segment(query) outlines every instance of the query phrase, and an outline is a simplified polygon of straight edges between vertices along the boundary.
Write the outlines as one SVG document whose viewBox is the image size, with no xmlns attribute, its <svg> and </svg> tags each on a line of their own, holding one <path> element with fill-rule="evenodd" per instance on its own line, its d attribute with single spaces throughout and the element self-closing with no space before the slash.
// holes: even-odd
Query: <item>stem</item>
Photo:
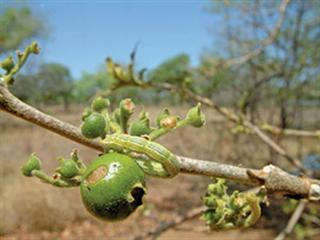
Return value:
<svg viewBox="0 0 320 240">
<path fill-rule="evenodd" d="M 79 128 L 55 118 L 40 111 L 28 105 L 21 101 L 9 92 L 9 90 L 0 82 L 0 109 L 25 120 L 47 129 L 58 134 L 62 136 L 70 139 L 83 145 L 93 148 L 97 150 L 102 151 L 102 147 L 98 141 L 86 139 L 80 132 Z"/>
<path fill-rule="evenodd" d="M 71 179 L 70 181 L 66 181 L 61 179 L 54 179 L 54 178 L 49 176 L 43 172 L 39 170 L 33 170 L 31 174 L 36 177 L 49 184 L 59 187 L 76 187 L 80 185 L 80 181 L 79 181 L 75 179 Z"/>
<path fill-rule="evenodd" d="M 246 119 L 239 117 L 236 113 L 218 105 L 210 99 L 196 94 L 188 89 L 184 89 L 185 94 L 190 98 L 207 106 L 215 110 L 229 121 L 237 124 L 240 123 L 249 129 L 257 136 L 268 146 L 278 154 L 286 159 L 298 169 L 302 172 L 306 172 L 301 163 L 298 159 L 291 156 L 280 146 L 266 134 L 258 127 Z M 171 84 L 166 83 L 159 85 L 155 85 L 152 87 L 164 89 L 168 91 L 177 90 L 175 86 Z"/>
<path fill-rule="evenodd" d="M 189 124 L 189 121 L 187 119 L 183 119 L 183 120 L 178 121 L 176 127 L 174 128 L 165 128 L 163 127 L 156 129 L 149 134 L 150 140 L 152 140 L 152 141 L 171 131 L 172 131 L 185 126 Z"/>
<path fill-rule="evenodd" d="M 38 54 L 37 50 L 38 52 L 39 50 L 37 44 L 34 42 L 29 46 L 22 52 L 17 53 L 18 57 L 18 61 L 12 70 L 8 74 L 4 76 L 4 82 L 5 84 L 9 84 L 12 83 L 13 79 L 12 79 L 15 74 L 22 68 L 28 58 L 30 54 L 35 53 L 33 54 Z"/>
</svg>

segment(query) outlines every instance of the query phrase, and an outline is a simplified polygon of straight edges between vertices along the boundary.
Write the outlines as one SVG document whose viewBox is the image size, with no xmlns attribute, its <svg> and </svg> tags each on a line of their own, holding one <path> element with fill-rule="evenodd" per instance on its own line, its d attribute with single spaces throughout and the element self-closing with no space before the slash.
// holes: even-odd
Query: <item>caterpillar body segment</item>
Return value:
<svg viewBox="0 0 320 240">
<path fill-rule="evenodd" d="M 135 153 L 140 156 L 134 158 L 143 170 L 148 174 L 154 176 L 166 178 L 171 178 L 177 175 L 180 170 L 180 166 L 177 157 L 163 146 L 155 142 L 150 141 L 141 137 L 126 135 L 128 134 L 124 134 L 114 133 L 116 134 L 107 135 L 102 141 L 106 151 L 113 150 L 120 152 L 124 152 Z"/>
</svg>

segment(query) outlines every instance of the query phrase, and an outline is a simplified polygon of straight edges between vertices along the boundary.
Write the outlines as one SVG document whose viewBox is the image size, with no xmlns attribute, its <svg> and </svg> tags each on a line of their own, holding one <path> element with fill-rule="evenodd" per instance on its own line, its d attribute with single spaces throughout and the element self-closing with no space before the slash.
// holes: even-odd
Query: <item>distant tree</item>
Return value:
<svg viewBox="0 0 320 240">
<path fill-rule="evenodd" d="M 85 72 L 83 73 L 79 80 L 75 81 L 74 86 L 74 88 L 72 92 L 73 98 L 78 102 L 86 102 L 90 100 L 90 98 L 100 91 L 100 92 L 109 88 L 110 86 L 112 81 L 109 77 L 106 71 L 99 71 L 95 73 L 91 73 Z"/>
<path fill-rule="evenodd" d="M 191 80 L 193 76 L 193 70 L 190 64 L 190 57 L 186 54 L 178 54 L 166 60 L 162 63 L 158 65 L 155 69 L 151 70 L 148 75 L 148 80 L 155 83 L 168 83 L 180 86 L 181 87 L 191 87 Z M 154 100 L 157 102 L 164 99 L 169 100 L 173 103 L 179 101 L 180 98 L 174 95 L 166 93 L 158 92 L 160 93 L 154 95 Z"/>
<path fill-rule="evenodd" d="M 30 103 L 34 105 L 42 101 L 41 96 L 41 90 L 40 92 L 37 86 L 38 86 L 38 79 L 35 75 L 27 74 L 22 74 L 16 77 L 15 81 L 19 84 L 16 84 L 10 87 L 12 92 L 20 99 L 23 101 Z"/>
<path fill-rule="evenodd" d="M 70 95 L 73 87 L 73 83 L 71 75 L 69 69 L 65 66 L 61 64 L 57 63 L 47 63 L 41 65 L 39 71 L 36 76 L 38 79 L 38 88 L 41 93 L 42 98 L 45 102 L 50 103 L 57 103 L 62 99 L 65 109 L 67 110 L 69 105 Z"/>
<path fill-rule="evenodd" d="M 320 56 L 320 1 L 314 1 L 292 0 L 283 14 L 278 8 L 282 1 L 271 0 L 267 1 L 241 1 L 232 0 L 228 1 L 212 1 L 208 8 L 216 17 L 220 17 L 224 24 L 214 27 L 216 44 L 214 50 L 206 51 L 205 60 L 200 67 L 203 75 L 208 81 L 212 81 L 215 77 L 223 75 L 222 73 L 232 74 L 232 80 L 227 82 L 229 89 L 233 96 L 233 101 L 246 113 L 250 113 L 251 117 L 257 114 L 256 110 L 267 103 L 277 107 L 280 111 L 277 121 L 282 128 L 286 128 L 292 124 L 303 97 L 308 95 L 308 91 L 319 79 L 320 70 L 319 66 Z M 257 56 L 240 64 L 231 64 L 225 68 L 223 64 L 258 49 L 266 39 L 274 39 Z M 273 36 L 274 30 L 278 27 L 279 31 Z M 214 52 L 211 56 L 207 52 Z M 218 96 L 217 92 L 211 96 Z M 282 14 L 283 20 L 281 24 Z"/>
<path fill-rule="evenodd" d="M 175 84 L 183 82 L 186 78 L 191 77 L 191 72 L 190 59 L 188 55 L 186 54 L 180 54 L 166 60 L 149 73 L 149 80 L 153 82 L 167 82 Z"/>
<path fill-rule="evenodd" d="M 35 37 L 44 36 L 47 34 L 46 28 L 43 20 L 33 14 L 31 10 L 27 7 L 23 7 L 21 8 L 6 8 L 0 11 L 0 54 L 4 53 L 8 51 L 17 49 L 23 43 L 31 38 Z"/>
</svg>

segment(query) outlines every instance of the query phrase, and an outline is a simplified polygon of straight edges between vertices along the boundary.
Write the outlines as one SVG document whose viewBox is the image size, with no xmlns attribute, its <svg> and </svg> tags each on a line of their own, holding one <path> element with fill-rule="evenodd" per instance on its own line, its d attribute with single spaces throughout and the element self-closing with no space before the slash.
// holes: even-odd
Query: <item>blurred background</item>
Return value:
<svg viewBox="0 0 320 240">
<path fill-rule="evenodd" d="M 10 89 L 17 97 L 42 111 L 79 126 L 83 108 L 90 104 L 93 95 L 110 87 L 115 80 L 106 72 L 105 59 L 109 57 L 123 65 L 128 64 L 131 51 L 136 47 L 136 70 L 146 68 L 146 79 L 156 83 L 182 84 L 188 79 L 194 92 L 232 110 L 246 115 L 255 124 L 268 123 L 283 129 L 301 129 L 313 131 L 320 128 L 320 2 L 316 0 L 291 0 L 284 11 L 278 8 L 284 3 L 279 0 L 228 0 L 122 1 L 35 1 L 11 1 L 0 0 L 0 60 L 18 49 L 22 49 L 32 41 L 38 41 L 42 50 L 40 56 L 32 56 Z M 68 156 L 72 148 L 78 148 L 82 159 L 88 163 L 97 156 L 96 152 L 28 123 L 0 111 L 0 239 L 128 239 L 185 213 L 189 210 L 201 205 L 201 198 L 211 180 L 205 177 L 181 175 L 172 180 L 148 179 L 148 192 L 145 205 L 124 222 L 103 223 L 96 220 L 86 212 L 79 197 L 78 189 L 58 189 L 41 183 L 36 179 L 26 179 L 20 172 L 20 167 L 30 154 L 35 151 L 43 160 L 44 170 L 51 173 L 56 165 L 56 156 Z M 233 125 L 212 109 L 204 108 L 208 123 L 202 129 L 184 128 L 158 140 L 175 153 L 179 155 L 256 168 L 272 163 L 296 173 L 295 168 L 254 136 L 249 134 L 236 134 Z M 203 222 L 196 218 L 164 233 L 158 239 L 272 239 L 284 229 L 297 203 L 276 195 L 270 199 L 270 206 L 264 210 L 262 219 L 251 229 L 209 233 Z M 145 90 L 129 87 L 117 91 L 109 97 L 115 105 L 120 99 L 128 97 L 133 99 L 139 109 L 145 108 L 153 119 L 165 105 L 174 113 L 183 116 L 194 102 L 176 94 L 155 89 Z M 320 172 L 320 145 L 319 138 L 276 136 L 275 141 L 286 149 L 289 154 L 299 159 L 316 174 Z M 317 239 L 320 231 L 319 206 L 309 203 L 289 239 Z M 264 47 L 257 56 L 240 64 L 230 61 L 260 48 Z M 230 187 L 243 189 L 243 186 L 233 185 Z"/>
</svg>

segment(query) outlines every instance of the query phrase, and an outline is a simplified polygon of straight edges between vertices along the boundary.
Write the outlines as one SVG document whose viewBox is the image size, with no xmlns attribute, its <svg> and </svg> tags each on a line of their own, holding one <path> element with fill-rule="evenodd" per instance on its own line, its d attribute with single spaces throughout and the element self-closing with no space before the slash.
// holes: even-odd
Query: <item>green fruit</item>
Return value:
<svg viewBox="0 0 320 240">
<path fill-rule="evenodd" d="M 105 109 L 110 105 L 110 101 L 107 99 L 100 96 L 98 97 L 96 97 L 93 101 L 91 105 L 92 110 L 98 112 L 100 112 Z"/>
<path fill-rule="evenodd" d="M 193 126 L 194 127 L 198 127 L 196 128 L 202 127 L 205 123 L 205 116 L 202 111 L 201 108 L 201 104 L 199 103 L 194 107 L 189 110 L 187 114 L 186 119 L 188 120 L 189 124 Z"/>
<path fill-rule="evenodd" d="M 138 136 L 147 135 L 153 130 L 150 128 L 149 119 L 145 118 L 132 123 L 130 130 L 130 135 L 134 136 Z"/>
<path fill-rule="evenodd" d="M 96 217 L 102 220 L 109 221 L 122 220 L 129 216 L 138 206 L 142 205 L 142 198 L 146 192 L 144 174 L 142 170 L 135 161 L 126 155 L 115 153 L 109 153 L 99 157 L 90 164 L 83 175 L 80 187 L 82 200 L 87 210 Z"/>
<path fill-rule="evenodd" d="M 104 136 L 106 127 L 106 123 L 105 119 L 101 114 L 93 112 L 86 118 L 85 119 L 81 127 L 81 131 L 84 136 L 88 138 L 95 138 L 100 136 Z"/>
<path fill-rule="evenodd" d="M 75 176 L 79 173 L 79 169 L 76 162 L 72 160 L 68 159 L 67 160 L 63 159 L 62 158 L 60 165 L 60 166 L 56 171 L 61 174 L 62 177 L 67 178 L 71 178 Z"/>
<path fill-rule="evenodd" d="M 32 171 L 35 170 L 40 170 L 41 166 L 41 163 L 39 158 L 38 158 L 34 153 L 30 155 L 26 163 L 23 165 L 22 170 L 23 175 L 27 176 L 28 177 L 32 176 Z"/>
<path fill-rule="evenodd" d="M 14 61 L 12 56 L 7 57 L 5 60 L 4 59 L 1 63 L 0 61 L 0 67 L 9 73 L 14 67 L 15 65 Z"/>
<path fill-rule="evenodd" d="M 32 42 L 32 44 L 28 47 L 31 53 L 35 54 L 39 54 L 40 53 L 40 49 L 37 43 L 36 42 Z"/>
</svg>

